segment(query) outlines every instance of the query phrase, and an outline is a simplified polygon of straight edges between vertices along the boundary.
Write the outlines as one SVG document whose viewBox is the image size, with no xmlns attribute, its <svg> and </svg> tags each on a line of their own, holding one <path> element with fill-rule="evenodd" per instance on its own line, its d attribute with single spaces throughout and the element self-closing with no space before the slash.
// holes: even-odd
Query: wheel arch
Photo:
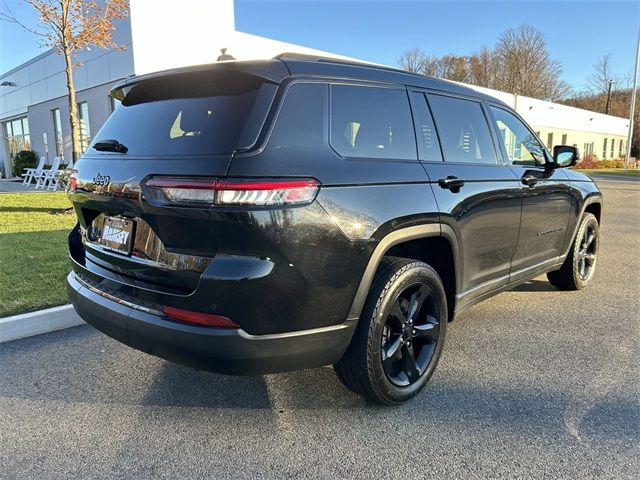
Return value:
<svg viewBox="0 0 640 480">
<path fill-rule="evenodd" d="M 599 225 L 601 222 L 602 206 L 601 197 L 595 197 L 595 199 L 586 205 L 584 209 L 583 213 L 592 213 L 596 218 Z"/>
<path fill-rule="evenodd" d="M 441 277 L 447 291 L 447 299 L 449 314 L 449 320 L 452 320 L 455 309 L 455 299 L 458 292 L 461 270 L 458 241 L 454 231 L 450 226 L 439 224 L 427 224 L 398 229 L 388 234 L 380 240 L 368 262 L 349 311 L 349 318 L 359 318 L 380 262 L 385 255 L 394 254 L 400 256 L 407 256 L 398 253 L 409 252 L 408 258 L 424 261 L 437 258 L 436 265 L 431 265 Z M 429 247 L 442 248 L 446 245 L 448 247 L 450 258 L 433 256 Z M 453 267 L 453 272 L 448 271 L 449 267 Z M 442 254 L 442 249 L 437 252 Z"/>
</svg>

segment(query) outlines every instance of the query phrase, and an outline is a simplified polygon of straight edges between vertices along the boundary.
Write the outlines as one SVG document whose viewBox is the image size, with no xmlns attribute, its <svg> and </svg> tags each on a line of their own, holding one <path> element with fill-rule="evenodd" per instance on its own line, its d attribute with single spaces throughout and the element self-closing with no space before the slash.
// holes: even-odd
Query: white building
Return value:
<svg viewBox="0 0 640 480">
<path fill-rule="evenodd" d="M 119 22 L 114 39 L 121 45 L 126 45 L 126 51 L 95 49 L 78 53 L 75 59 L 82 65 L 75 70 L 75 81 L 82 133 L 82 149 L 87 148 L 92 134 L 98 130 L 114 108 L 108 93 L 114 83 L 126 77 L 175 67 L 216 62 L 222 48 L 239 60 L 270 58 L 285 51 L 346 58 L 338 55 L 236 31 L 233 0 L 181 0 L 179 8 L 173 8 L 171 3 L 148 0 L 130 0 L 130 17 Z M 11 158 L 20 149 L 31 149 L 51 161 L 56 154 L 71 160 L 71 144 L 63 57 L 50 50 L 0 76 L 0 120 L 2 131 L 0 139 L 0 168 L 6 175 L 11 173 Z M 487 89 L 481 89 L 514 107 L 533 127 L 549 148 L 556 144 L 574 144 L 586 154 L 593 153 L 599 158 L 618 158 L 623 152 L 629 120 Z"/>
</svg>

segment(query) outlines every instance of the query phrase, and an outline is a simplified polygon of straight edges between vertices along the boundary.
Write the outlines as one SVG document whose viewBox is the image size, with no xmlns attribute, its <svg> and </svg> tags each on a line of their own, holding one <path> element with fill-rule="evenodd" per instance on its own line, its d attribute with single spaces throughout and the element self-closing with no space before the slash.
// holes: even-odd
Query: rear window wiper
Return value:
<svg viewBox="0 0 640 480">
<path fill-rule="evenodd" d="M 128 150 L 128 148 L 115 139 L 107 139 L 105 140 L 97 141 L 93 146 L 93 148 L 99 151 L 104 151 L 122 153 L 126 153 Z"/>
</svg>

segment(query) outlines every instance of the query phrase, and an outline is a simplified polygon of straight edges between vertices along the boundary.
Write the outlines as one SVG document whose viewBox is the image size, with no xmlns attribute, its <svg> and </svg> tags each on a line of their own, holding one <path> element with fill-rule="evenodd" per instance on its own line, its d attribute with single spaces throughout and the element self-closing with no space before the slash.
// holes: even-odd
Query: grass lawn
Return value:
<svg viewBox="0 0 640 480">
<path fill-rule="evenodd" d="M 0 193 L 0 317 L 7 316 L 64 304 L 68 302 L 65 285 L 65 277 L 71 268 L 67 253 L 67 235 L 76 223 L 75 215 L 64 211 L 71 206 L 64 192 L 50 193 Z"/>
<path fill-rule="evenodd" d="M 630 170 L 626 171 L 623 169 L 577 169 L 577 171 L 589 174 L 615 175 L 622 176 L 636 177 L 640 178 L 640 170 Z"/>
</svg>

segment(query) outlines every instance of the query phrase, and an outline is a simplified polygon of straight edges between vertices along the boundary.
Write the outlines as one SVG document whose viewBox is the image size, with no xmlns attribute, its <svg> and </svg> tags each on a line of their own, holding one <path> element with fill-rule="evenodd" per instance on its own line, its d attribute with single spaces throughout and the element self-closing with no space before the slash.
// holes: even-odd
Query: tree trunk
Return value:
<svg viewBox="0 0 640 480">
<path fill-rule="evenodd" d="M 80 139 L 80 127 L 78 119 L 78 112 L 76 98 L 76 93 L 73 78 L 73 68 L 74 68 L 72 56 L 67 48 L 63 48 L 63 53 L 65 61 L 65 70 L 67 82 L 69 114 L 71 128 L 72 160 L 74 164 L 79 158 L 81 154 Z M 64 163 L 69 163 L 67 159 Z"/>
</svg>

